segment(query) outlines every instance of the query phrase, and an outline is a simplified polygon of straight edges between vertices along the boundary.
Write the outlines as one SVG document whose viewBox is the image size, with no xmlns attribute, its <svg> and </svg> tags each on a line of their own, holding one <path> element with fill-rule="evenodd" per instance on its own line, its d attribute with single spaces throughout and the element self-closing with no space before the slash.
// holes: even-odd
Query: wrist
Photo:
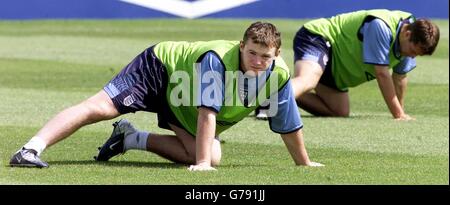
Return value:
<svg viewBox="0 0 450 205">
<path fill-rule="evenodd" d="M 392 114 L 394 118 L 399 118 L 405 115 L 405 114 L 404 110 L 400 107 L 399 106 L 395 106 L 395 108 L 393 110 Z"/>
<path fill-rule="evenodd" d="M 393 114 L 393 117 L 396 118 L 401 118 L 406 114 L 404 112 L 400 112 L 400 113 Z"/>
<path fill-rule="evenodd" d="M 301 159 L 296 163 L 297 165 L 308 166 L 311 162 L 309 158 L 310 157 L 306 157 L 306 158 Z"/>
</svg>

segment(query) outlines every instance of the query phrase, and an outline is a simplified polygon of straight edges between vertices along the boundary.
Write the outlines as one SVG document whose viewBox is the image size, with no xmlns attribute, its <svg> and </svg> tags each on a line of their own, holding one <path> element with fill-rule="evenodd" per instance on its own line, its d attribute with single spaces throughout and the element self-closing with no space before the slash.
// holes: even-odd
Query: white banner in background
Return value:
<svg viewBox="0 0 450 205">
<path fill-rule="evenodd" d="M 178 16 L 186 18 L 192 19 L 218 12 L 252 3 L 259 0 L 200 0 L 194 1 L 172 0 L 118 0 L 120 1 L 144 7 L 169 13 Z"/>
</svg>

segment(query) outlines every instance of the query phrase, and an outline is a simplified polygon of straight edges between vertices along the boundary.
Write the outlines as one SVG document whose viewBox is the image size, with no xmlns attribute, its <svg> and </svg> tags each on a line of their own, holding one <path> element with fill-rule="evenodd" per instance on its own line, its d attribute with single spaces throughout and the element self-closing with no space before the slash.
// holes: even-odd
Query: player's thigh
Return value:
<svg viewBox="0 0 450 205">
<path fill-rule="evenodd" d="M 325 38 L 319 35 L 313 33 L 302 27 L 295 35 L 293 41 L 293 48 L 295 65 L 294 72 L 293 85 L 296 97 L 308 92 L 316 86 L 322 74 L 328 63 L 329 55 L 331 54 L 330 49 L 330 45 Z"/>
<path fill-rule="evenodd" d="M 319 83 L 316 87 L 315 91 L 318 96 L 324 101 L 328 108 L 330 108 L 337 116 L 341 116 L 345 117 L 349 115 L 350 108 L 348 92 L 342 92 Z"/>
<path fill-rule="evenodd" d="M 112 118 L 116 117 L 120 115 L 114 104 L 108 94 L 103 90 L 100 91 L 83 102 L 80 104 L 83 106 L 92 111 L 92 112 L 105 117 L 108 118 Z"/>
<path fill-rule="evenodd" d="M 296 92 L 296 96 L 315 88 L 321 77 L 323 73 L 323 70 L 321 66 L 316 62 L 309 60 L 299 60 L 295 62 L 294 76 L 292 82 L 293 87 Z"/>
<path fill-rule="evenodd" d="M 295 63 L 294 75 L 294 79 L 296 77 L 304 77 L 302 76 L 308 77 L 312 76 L 315 77 L 319 77 L 318 79 L 320 79 L 320 76 L 323 74 L 323 69 L 320 65 L 320 64 L 314 61 L 310 60 L 297 60 Z"/>
</svg>

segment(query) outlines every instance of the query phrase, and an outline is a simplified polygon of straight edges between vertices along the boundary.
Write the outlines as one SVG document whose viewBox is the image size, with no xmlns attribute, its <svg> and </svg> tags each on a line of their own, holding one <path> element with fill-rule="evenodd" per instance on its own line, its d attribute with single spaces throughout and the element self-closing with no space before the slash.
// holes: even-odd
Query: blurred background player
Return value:
<svg viewBox="0 0 450 205">
<path fill-rule="evenodd" d="M 295 73 L 292 82 L 298 106 L 310 113 L 317 116 L 331 116 L 348 117 L 350 112 L 348 89 L 369 81 L 376 79 L 385 102 L 394 119 L 401 120 L 409 120 L 414 119 L 404 111 L 404 102 L 407 86 L 407 73 L 416 67 L 415 56 L 430 55 L 434 52 L 439 40 L 439 28 L 433 23 L 425 19 L 416 19 L 412 14 L 401 11 L 379 10 L 362 10 L 338 15 L 327 19 L 323 18 L 308 22 L 296 33 L 293 44 L 295 67 Z M 392 67 L 393 73 L 389 73 Z"/>
</svg>

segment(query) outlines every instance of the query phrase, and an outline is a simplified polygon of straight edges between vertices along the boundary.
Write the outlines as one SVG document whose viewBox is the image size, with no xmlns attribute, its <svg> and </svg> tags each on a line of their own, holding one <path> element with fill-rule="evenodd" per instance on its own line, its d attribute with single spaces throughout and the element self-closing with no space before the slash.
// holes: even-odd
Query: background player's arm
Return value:
<svg viewBox="0 0 450 205">
<path fill-rule="evenodd" d="M 408 79 L 407 81 L 407 75 L 405 74 L 398 74 L 394 72 L 392 74 L 392 78 L 394 85 L 396 94 L 402 108 L 404 109 L 404 98 L 406 91 Z"/>
<path fill-rule="evenodd" d="M 373 65 L 375 66 L 375 71 L 377 82 L 382 94 L 385 101 L 391 113 L 395 119 L 404 120 L 408 120 L 413 119 L 405 113 L 399 99 L 397 95 L 396 88 L 395 88 L 393 80 L 389 71 L 388 66 Z M 403 96 L 402 94 L 402 98 L 403 100 Z"/>
</svg>

